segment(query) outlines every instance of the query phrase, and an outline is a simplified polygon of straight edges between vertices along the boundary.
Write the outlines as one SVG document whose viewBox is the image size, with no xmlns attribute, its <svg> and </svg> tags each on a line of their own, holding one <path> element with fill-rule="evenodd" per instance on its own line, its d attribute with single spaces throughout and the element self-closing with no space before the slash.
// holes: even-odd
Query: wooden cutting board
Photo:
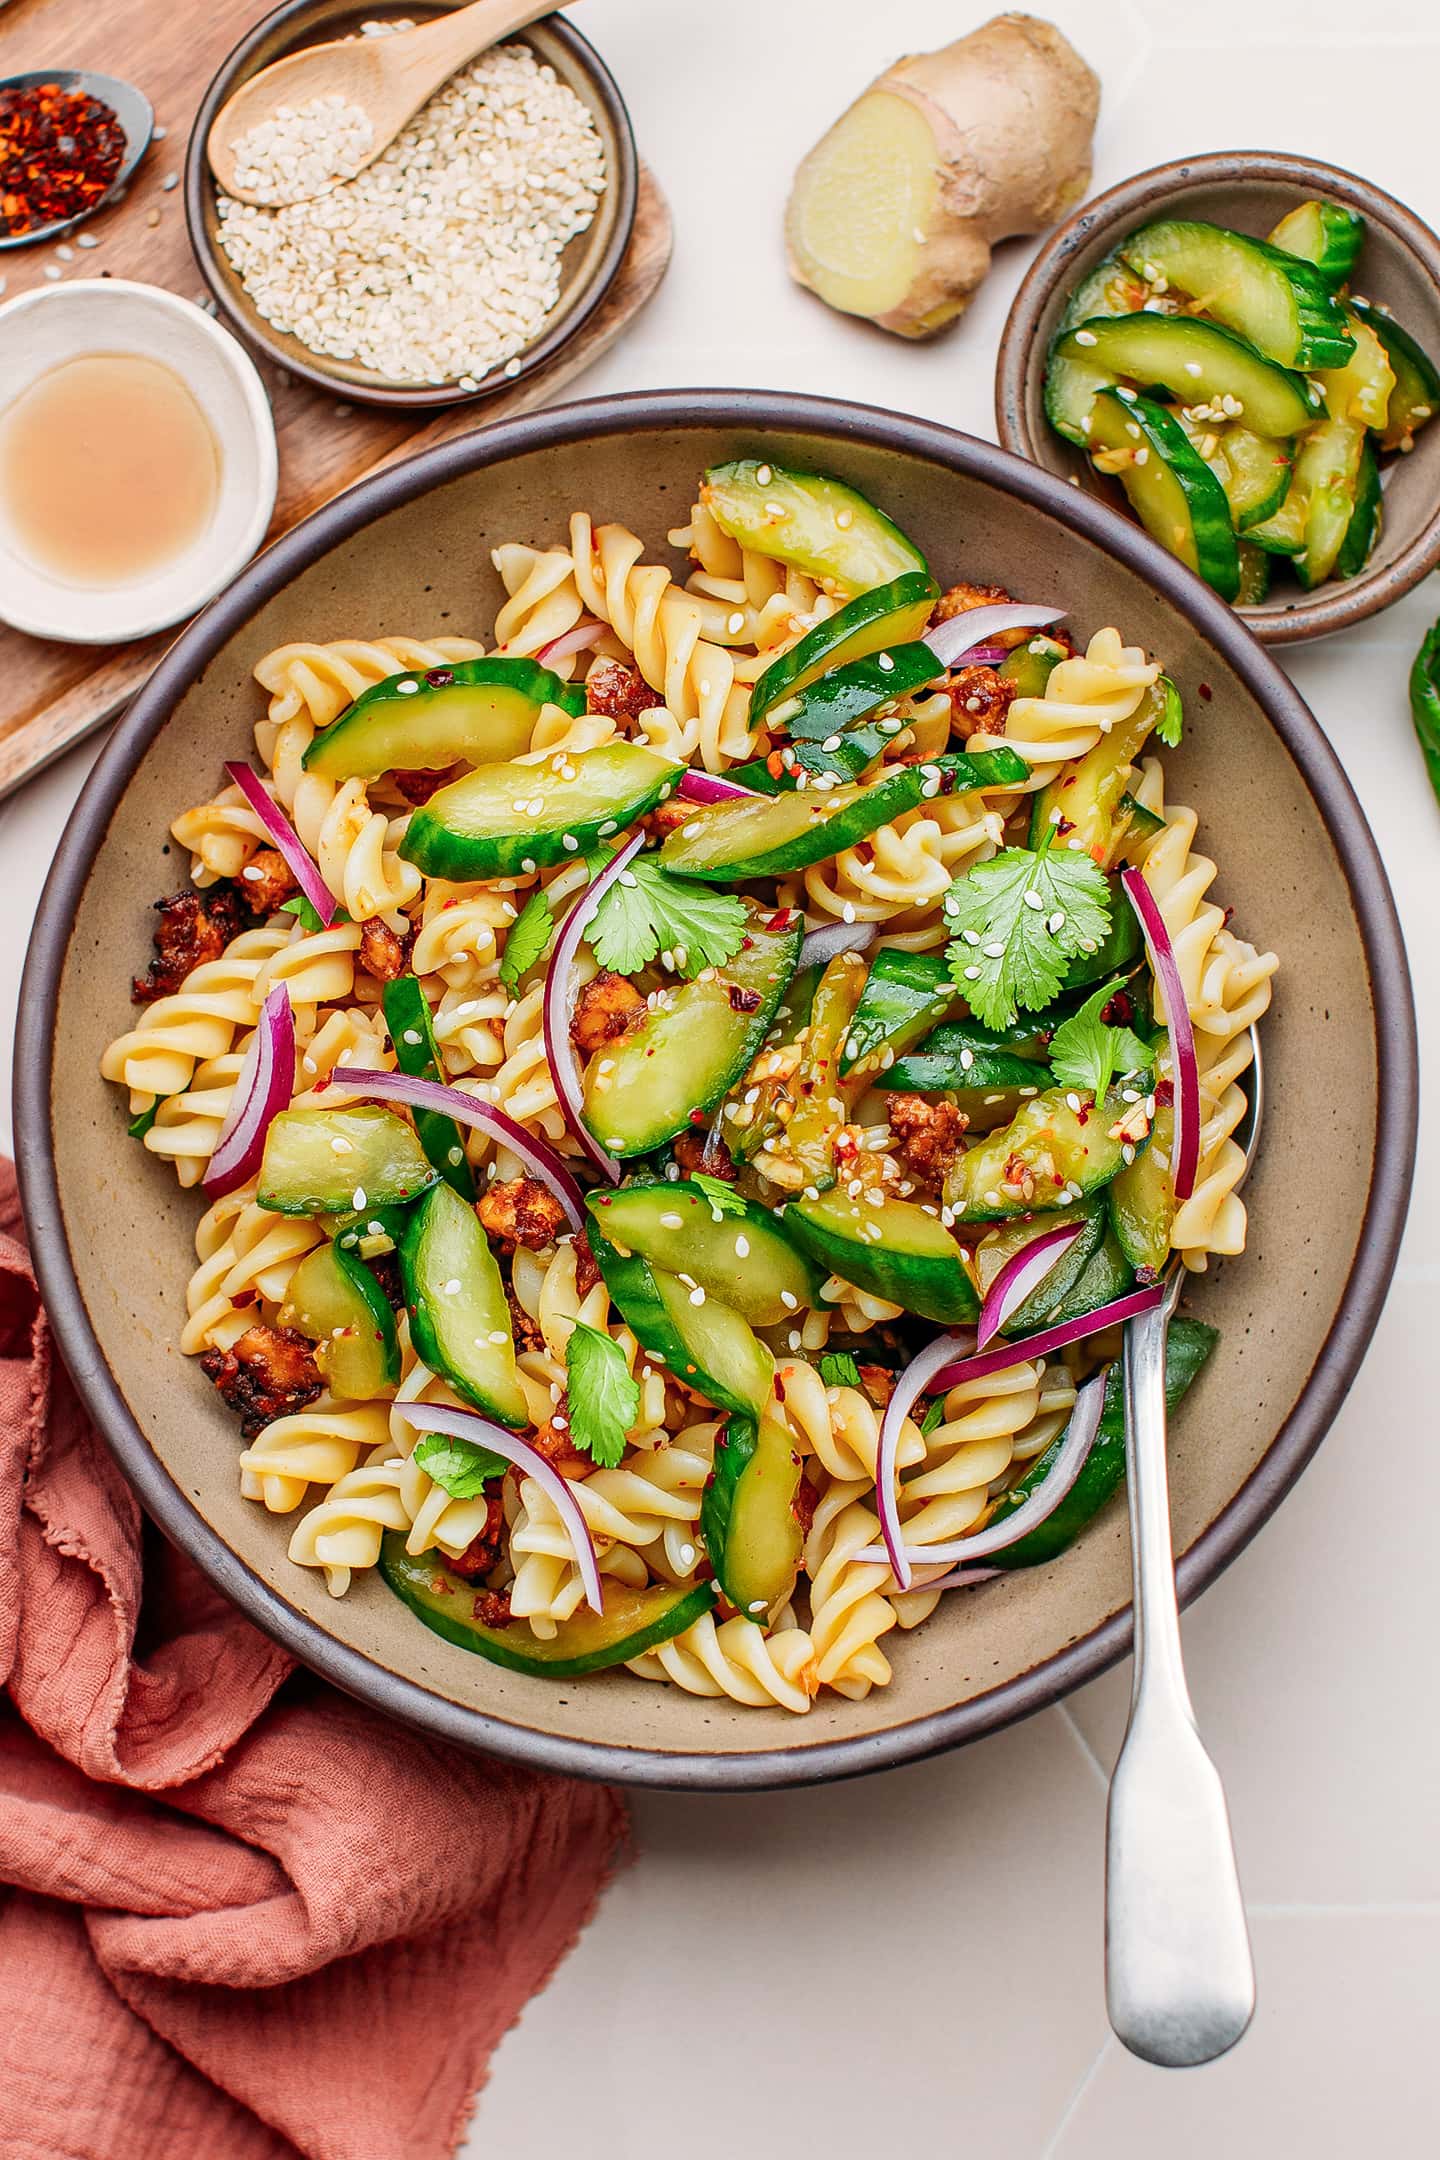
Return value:
<svg viewBox="0 0 1440 2160">
<path fill-rule="evenodd" d="M 79 227 L 99 242 L 62 259 L 52 244 L 0 253 L 0 286 L 7 298 L 45 284 L 47 267 L 67 278 L 112 275 L 161 285 L 197 302 L 206 296 L 189 244 L 180 184 L 189 130 L 204 90 L 228 51 L 267 9 L 264 0 L 213 0 L 181 10 L 150 0 L 0 0 L 0 75 L 46 66 L 87 66 L 131 80 L 150 97 L 165 137 L 153 144 L 122 201 Z M 653 177 L 642 164 L 635 232 L 617 279 L 597 312 L 544 370 L 478 405 L 415 418 L 357 405 L 297 383 L 263 359 L 257 360 L 273 404 L 279 447 L 279 488 L 270 541 L 363 476 L 398 458 L 548 401 L 609 347 L 654 293 L 668 266 L 673 235 L 668 205 Z M 122 708 L 183 626 L 121 649 L 75 646 L 31 638 L 0 625 L 0 798 Z"/>
</svg>

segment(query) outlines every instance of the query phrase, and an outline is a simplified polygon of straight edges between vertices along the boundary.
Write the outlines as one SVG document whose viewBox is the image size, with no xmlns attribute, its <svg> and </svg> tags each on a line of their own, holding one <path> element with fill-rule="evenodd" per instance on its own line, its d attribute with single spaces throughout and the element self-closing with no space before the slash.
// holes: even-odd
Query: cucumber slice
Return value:
<svg viewBox="0 0 1440 2160">
<path fill-rule="evenodd" d="M 440 770 L 460 760 L 477 765 L 516 757 L 529 748 L 534 727 L 546 703 L 558 704 L 574 714 L 585 711 L 584 687 L 568 685 L 529 658 L 494 656 L 390 676 L 366 691 L 328 727 L 314 737 L 302 760 L 305 769 L 333 779 L 372 778 L 396 770 Z"/>
<path fill-rule="evenodd" d="M 368 1260 L 397 1249 L 408 1215 L 408 1207 L 388 1205 L 383 1207 L 349 1210 L 323 1219 L 322 1226 L 340 1249 Z"/>
<path fill-rule="evenodd" d="M 1382 493 L 1379 466 L 1368 438 L 1362 449 L 1357 477 L 1354 507 L 1334 568 L 1336 577 L 1347 578 L 1359 574 L 1368 560 L 1379 535 L 1382 519 Z"/>
<path fill-rule="evenodd" d="M 437 792 L 412 818 L 398 852 L 427 875 L 460 882 L 516 876 L 561 862 L 638 820 L 672 792 L 679 773 L 673 762 L 640 745 L 620 739 L 583 752 L 557 751 L 538 764 L 501 763 L 482 767 Z"/>
<path fill-rule="evenodd" d="M 1239 541 L 1240 580 L 1235 602 L 1240 607 L 1257 605 L 1264 601 L 1269 593 L 1271 576 L 1270 553 L 1246 538 Z M 1158 826 L 1164 820 L 1155 820 Z"/>
<path fill-rule="evenodd" d="M 418 1357 L 466 1400 L 511 1428 L 530 1424 L 525 1396 L 517 1378 L 514 1344 L 504 1282 L 486 1236 L 474 1212 L 448 1184 L 437 1183 L 414 1211 L 400 1245 L 401 1272 L 411 1319 L 411 1336 Z"/>
<path fill-rule="evenodd" d="M 1002 1050 L 974 1051 L 941 1028 L 923 1046 L 898 1061 L 880 1082 L 888 1091 L 948 1094 L 967 1115 L 971 1131 L 987 1130 L 1011 1122 L 1022 1102 L 1050 1083 L 1049 1066 Z"/>
<path fill-rule="evenodd" d="M 1182 409 L 1174 415 L 1196 450 L 1221 483 L 1237 533 L 1275 514 L 1286 497 L 1293 473 L 1294 446 L 1259 434 L 1240 425 L 1191 420 Z"/>
<path fill-rule="evenodd" d="M 935 794 L 963 794 L 982 787 L 1015 784 L 1027 776 L 1024 762 L 1013 750 L 1004 748 L 967 755 L 946 754 L 926 764 L 901 768 L 874 782 L 784 795 L 751 803 L 729 800 L 698 807 L 686 823 L 668 836 L 659 854 L 662 866 L 680 876 L 725 883 L 788 874 L 837 854 Z"/>
<path fill-rule="evenodd" d="M 649 1152 L 705 1117 L 759 1052 L 796 965 L 803 938 L 803 920 L 786 910 L 774 915 L 752 906 L 748 942 L 723 968 L 665 991 L 637 1028 L 601 1048 L 588 1063 L 584 1083 L 584 1117 L 592 1133 L 610 1153 L 626 1158 Z"/>
<path fill-rule="evenodd" d="M 885 647 L 885 651 L 836 666 L 799 692 L 798 710 L 788 711 L 784 723 L 791 743 L 820 742 L 866 718 L 894 700 L 911 695 L 937 680 L 945 671 L 932 648 L 924 640 Z"/>
<path fill-rule="evenodd" d="M 1413 440 L 1414 433 L 1440 409 L 1440 374 L 1421 346 L 1384 310 L 1363 299 L 1351 298 L 1350 307 L 1355 316 L 1374 332 L 1384 349 L 1395 379 L 1384 424 L 1378 436 L 1380 449 L 1387 451 L 1404 450 Z"/>
<path fill-rule="evenodd" d="M 1177 734 L 1182 716 L 1180 694 L 1172 681 L 1163 675 L 1146 691 L 1132 716 L 1111 728 L 1089 752 L 1065 765 L 1033 799 L 1029 831 L 1029 847 L 1038 848 L 1049 826 L 1056 826 L 1067 845 L 1087 852 L 1103 865 L 1114 851 L 1118 816 L 1134 763 L 1153 729 L 1164 721 L 1170 734 Z"/>
<path fill-rule="evenodd" d="M 724 531 L 742 545 L 851 592 L 865 591 L 911 572 L 929 573 L 924 556 L 904 534 L 866 498 L 837 478 L 777 467 L 747 458 L 712 468 L 705 475 L 699 498 Z"/>
<path fill-rule="evenodd" d="M 791 1201 L 784 1211 L 785 1234 L 822 1267 L 863 1291 L 888 1300 L 921 1317 L 949 1323 L 976 1319 L 980 1303 L 957 1242 L 935 1217 L 914 1203 L 889 1197 L 877 1208 L 837 1187 L 813 1200 Z"/>
<path fill-rule="evenodd" d="M 1102 1415 L 1097 1437 L 1074 1485 L 1055 1509 L 1029 1533 L 988 1557 L 987 1565 L 1009 1568 L 1045 1564 L 1067 1548 L 1117 1491 L 1124 1478 L 1126 1466 L 1125 1395 L 1122 1366 L 1117 1359 L 1107 1374 Z M 1173 1412 L 1207 1360 L 1218 1338 L 1217 1329 L 1180 1315 L 1171 1322 L 1166 1349 L 1165 1385 L 1167 1408 Z M 1025 1504 L 1049 1474 L 1066 1439 L 1064 1433 L 1028 1468 L 1023 1478 L 996 1501 L 990 1522 L 1003 1522 Z"/>
<path fill-rule="evenodd" d="M 1116 814 L 1111 846 L 1105 867 L 1109 868 L 1141 861 L 1150 841 L 1164 829 L 1164 819 L 1146 808 L 1127 792 L 1122 796 Z M 1253 558 L 1263 564 L 1269 560 L 1261 552 L 1241 542 L 1243 596 L 1247 560 Z"/>
<path fill-rule="evenodd" d="M 287 1110 L 274 1117 L 267 1134 L 256 1196 L 259 1206 L 284 1215 L 333 1215 L 398 1205 L 415 1199 L 435 1183 L 438 1173 L 425 1157 L 414 1129 L 392 1110 L 360 1102 L 343 1108 Z"/>
<path fill-rule="evenodd" d="M 609 1241 L 621 1251 L 635 1252 L 655 1266 L 674 1274 L 689 1274 L 700 1287 L 758 1327 L 779 1325 L 795 1312 L 816 1304 L 821 1277 L 783 1234 L 770 1211 L 734 1195 L 721 1204 L 696 1185 L 682 1179 L 589 1195 L 587 1204 Z"/>
<path fill-rule="evenodd" d="M 1156 283 L 1162 276 L 1173 288 L 1202 304 L 1207 318 L 1237 333 L 1267 358 L 1286 368 L 1313 369 L 1341 366 L 1353 348 L 1341 311 L 1316 267 L 1264 241 L 1200 221 L 1170 219 L 1143 227 L 1122 243 L 1120 253 L 1143 276 Z M 1286 434 L 1290 429 L 1265 429 Z"/>
<path fill-rule="evenodd" d="M 1365 219 L 1358 212 L 1312 199 L 1297 206 L 1280 221 L 1268 236 L 1269 245 L 1294 255 L 1313 265 L 1329 291 L 1334 293 L 1347 282 L 1360 253 L 1365 235 Z"/>
<path fill-rule="evenodd" d="M 700 1513 L 700 1533 L 725 1596 L 745 1615 L 758 1619 L 791 1595 L 798 1575 L 805 1535 L 794 1506 L 804 1467 L 787 1431 L 769 1415 L 757 1421 L 732 1417 L 716 1441 L 713 1474 L 705 1490 Z"/>
<path fill-rule="evenodd" d="M 1103 980 L 1112 975 L 1130 973 L 1142 957 L 1144 945 L 1135 912 L 1126 901 L 1116 878 L 1108 879 L 1111 906 L 1110 927 L 1093 954 L 1080 953 L 1069 964 L 1057 1006 L 1068 1006 L 1073 993 Z"/>
<path fill-rule="evenodd" d="M 1089 417 L 1089 451 L 1097 469 L 1118 478 L 1133 511 L 1153 538 L 1207 582 L 1223 599 L 1234 600 L 1239 586 L 1239 569 L 1235 533 L 1223 487 L 1193 447 L 1178 421 L 1163 407 L 1137 395 L 1126 402 L 1115 389 L 1097 392 Z"/>
<path fill-rule="evenodd" d="M 330 1241 L 306 1255 L 292 1277 L 279 1315 L 280 1325 L 296 1329 L 316 1343 L 316 1360 L 331 1395 L 351 1400 L 368 1400 L 392 1392 L 400 1379 L 400 1354 L 393 1313 L 380 1285 L 359 1259 Z"/>
<path fill-rule="evenodd" d="M 1023 1218 L 989 1233 L 976 1248 L 975 1263 L 982 1289 L 986 1293 L 1008 1260 L 1039 1236 L 1066 1225 L 1078 1225 L 1078 1234 L 1028 1299 L 1011 1316 L 1001 1332 L 1007 1336 L 1028 1334 L 1048 1324 L 1078 1283 L 1102 1243 L 1107 1228 L 1104 1202 L 1102 1198 L 1075 1207 Z"/>
<path fill-rule="evenodd" d="M 1043 696 L 1055 666 L 1068 656 L 1066 647 L 1042 634 L 1011 651 L 1000 665 L 997 671 L 1004 680 L 1015 682 L 1018 697 Z"/>
<path fill-rule="evenodd" d="M 1317 416 L 1322 402 L 1305 377 L 1275 364 L 1236 334 L 1217 323 L 1194 317 L 1142 313 L 1128 317 L 1095 320 L 1063 334 L 1052 351 L 1079 362 L 1108 384 L 1118 379 L 1165 389 L 1184 406 L 1207 404 L 1228 395 L 1242 406 L 1231 418 L 1243 418 L 1254 432 L 1281 439 L 1299 432 Z M 1065 407 L 1060 432 L 1082 445 L 1087 439 L 1093 391 Z"/>
<path fill-rule="evenodd" d="M 1058 432 L 1083 445 L 1085 438 L 1085 417 L 1097 390 L 1114 380 L 1112 374 L 1088 361 L 1083 351 L 1061 354 L 1058 343 L 1068 332 L 1095 319 L 1124 316 L 1147 311 L 1151 289 L 1116 252 L 1101 260 L 1071 293 L 1058 324 L 1047 359 L 1043 393 L 1047 417 Z"/>
<path fill-rule="evenodd" d="M 843 1076 L 860 1064 L 880 1070 L 887 1050 L 898 1056 L 917 1042 L 958 1003 L 958 992 L 943 953 L 911 953 L 900 948 L 882 947 L 875 955 L 845 1039 L 840 1068 Z M 897 1087 L 906 1084 L 892 1078 L 889 1083 Z"/>
<path fill-rule="evenodd" d="M 426 1626 L 451 1643 L 516 1672 L 549 1680 L 582 1676 L 625 1663 L 684 1631 L 714 1607 L 714 1584 L 674 1585 L 658 1583 L 638 1590 L 607 1580 L 603 1615 L 584 1608 L 557 1625 L 553 1637 L 538 1641 L 522 1620 L 496 1629 L 470 1617 L 477 1602 L 476 1585 L 452 1573 L 433 1551 L 415 1556 L 406 1551 L 405 1532 L 389 1531 L 382 1540 L 379 1567 L 384 1580 Z"/>
<path fill-rule="evenodd" d="M 643 1349 L 677 1379 L 719 1407 L 757 1419 L 770 1403 L 774 1375 L 774 1357 L 739 1313 L 673 1273 L 653 1267 L 636 1253 L 621 1254 L 591 1216 L 590 1243 L 613 1303 Z"/>
<path fill-rule="evenodd" d="M 1173 1108 L 1157 1104 L 1152 1130 L 1152 1146 L 1139 1154 L 1131 1165 L 1122 1169 L 1108 1189 L 1109 1221 L 1124 1256 L 1143 1282 L 1157 1281 L 1171 1257 L 1170 1235 L 1176 1209 L 1170 1165 L 1173 1158 Z"/>
<path fill-rule="evenodd" d="M 1106 1226 L 1102 1239 L 1083 1270 L 1065 1295 L 1053 1306 L 1046 1319 L 1045 1325 L 1055 1325 L 1086 1315 L 1123 1296 L 1134 1286 L 1134 1273 L 1112 1231 Z"/>
<path fill-rule="evenodd" d="M 1109 1128 L 1128 1110 L 1114 1091 L 1099 1109 L 1079 1095 L 1080 1111 L 1071 1108 L 1071 1092 L 1056 1088 L 1045 1091 L 1025 1103 L 1008 1126 L 985 1138 L 955 1162 L 945 1182 L 945 1200 L 962 1222 L 995 1221 L 1054 1207 L 1066 1196 L 1079 1197 L 1100 1190 L 1125 1166 L 1121 1142 L 1110 1137 Z M 1029 1193 L 1006 1179 L 1018 1162 L 1028 1173 Z"/>
<path fill-rule="evenodd" d="M 1303 544 L 1293 560 L 1296 576 L 1307 591 L 1320 585 L 1333 573 L 1356 511 L 1361 461 L 1366 441 L 1363 423 L 1349 418 L 1333 418 L 1319 424 L 1302 447 L 1296 474 L 1305 510 Z"/>
<path fill-rule="evenodd" d="M 939 588 L 927 572 L 914 570 L 861 594 L 810 631 L 769 666 L 752 688 L 748 717 L 752 728 L 782 702 L 797 696 L 834 669 L 881 654 L 893 664 L 887 669 L 877 656 L 876 665 L 882 674 L 900 673 L 896 650 L 918 641 L 939 596 Z M 943 671 L 934 659 L 926 681 Z"/>
<path fill-rule="evenodd" d="M 443 1081 L 430 1007 L 418 979 L 410 974 L 385 983 L 382 1004 L 386 1025 L 400 1070 L 410 1076 L 437 1082 Z M 429 1109 L 416 1109 L 413 1114 L 416 1131 L 428 1160 L 465 1200 L 475 1199 L 474 1176 L 464 1150 L 462 1132 L 453 1118 Z"/>
</svg>

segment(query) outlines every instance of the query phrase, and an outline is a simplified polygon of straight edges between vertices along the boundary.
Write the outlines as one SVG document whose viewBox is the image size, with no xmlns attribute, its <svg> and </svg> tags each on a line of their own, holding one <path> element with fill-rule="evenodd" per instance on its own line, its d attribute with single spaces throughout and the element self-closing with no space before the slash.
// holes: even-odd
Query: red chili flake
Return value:
<svg viewBox="0 0 1440 2160">
<path fill-rule="evenodd" d="M 710 1121 L 708 1113 L 698 1108 L 692 1110 L 689 1114 L 689 1122 L 693 1125 L 700 1127 L 707 1127 Z"/>
<path fill-rule="evenodd" d="M 1062 814 L 1053 821 L 1057 837 L 1062 837 L 1075 830 L 1075 823 Z"/>
<path fill-rule="evenodd" d="M 749 1014 L 759 1009 L 761 998 L 759 992 L 733 983 L 728 986 L 728 999 L 733 1011 L 738 1013 Z"/>
<path fill-rule="evenodd" d="M 425 677 L 425 681 L 429 686 L 437 688 L 451 685 L 454 681 L 454 674 L 451 668 L 444 666 L 439 666 L 428 671 Z"/>
<path fill-rule="evenodd" d="M 787 908 L 782 908 L 766 921 L 765 928 L 772 933 L 781 933 L 789 929 L 793 911 Z"/>
<path fill-rule="evenodd" d="M 1135 1016 L 1134 1003 L 1127 990 L 1117 990 L 1102 1009 L 1101 1019 L 1104 1024 L 1114 1026 L 1128 1026 Z"/>
<path fill-rule="evenodd" d="M 1212 699 L 1213 693 L 1210 686 L 1206 682 L 1201 682 L 1198 686 L 1199 694 L 1203 701 L 1209 703 Z"/>
<path fill-rule="evenodd" d="M 1158 1107 L 1172 1107 L 1174 1099 L 1174 1090 L 1172 1081 L 1168 1079 L 1161 1079 L 1157 1083 L 1153 1093 Z"/>
<path fill-rule="evenodd" d="M 99 204 L 112 184 L 126 152 L 126 137 L 113 109 L 89 94 L 64 90 L 58 83 L 48 82 L 0 92 L 0 236 L 19 236 L 77 216 Z"/>
</svg>

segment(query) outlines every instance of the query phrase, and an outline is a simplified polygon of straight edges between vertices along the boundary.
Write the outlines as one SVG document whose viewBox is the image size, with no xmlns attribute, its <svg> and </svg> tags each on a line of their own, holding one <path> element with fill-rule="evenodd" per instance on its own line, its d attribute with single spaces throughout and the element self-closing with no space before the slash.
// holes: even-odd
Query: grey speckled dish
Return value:
<svg viewBox="0 0 1440 2160">
<path fill-rule="evenodd" d="M 950 579 L 996 580 L 1026 598 L 1066 600 L 1080 632 L 1112 622 L 1165 658 L 1192 721 L 1171 769 L 1178 798 L 1201 806 L 1203 843 L 1222 865 L 1219 891 L 1248 935 L 1280 947 L 1284 966 L 1265 1034 L 1268 1105 L 1263 1150 L 1250 1186 L 1251 1251 L 1193 1287 L 1189 1306 L 1222 1326 L 1223 1342 L 1177 1418 L 1173 1441 L 1174 1511 L 1183 1595 L 1203 1588 L 1266 1520 L 1323 1436 L 1355 1373 L 1387 1287 L 1405 1212 L 1417 1116 L 1414 1026 L 1406 963 L 1386 880 L 1348 781 L 1302 700 L 1232 614 L 1134 527 L 1029 464 L 933 424 L 815 398 L 764 393 L 678 392 L 585 402 L 475 432 L 355 487 L 260 557 L 174 645 L 103 751 L 56 856 L 28 960 L 17 1051 L 18 1153 L 37 1265 L 60 1343 L 84 1398 L 152 1515 L 260 1625 L 337 1683 L 431 1733 L 561 1770 L 703 1789 L 804 1782 L 897 1764 L 990 1731 L 1051 1701 L 1121 1656 L 1130 1638 L 1124 1509 L 1112 1506 L 1057 1563 L 951 1598 L 922 1629 L 890 1639 L 896 1679 L 861 1703 L 824 1697 L 808 1717 L 739 1708 L 617 1674 L 558 1685 L 508 1674 L 435 1638 L 372 1577 L 339 1602 L 284 1554 L 290 1524 L 239 1498 L 234 1423 L 179 1343 L 199 1200 L 125 1135 L 126 1107 L 96 1070 L 104 1042 L 129 1023 L 128 978 L 148 945 L 150 903 L 180 867 L 162 854 L 172 816 L 216 787 L 223 757 L 246 754 L 262 702 L 250 670 L 277 643 L 385 633 L 488 633 L 500 592 L 488 548 L 503 537 L 562 540 L 571 507 L 632 524 L 660 554 L 706 463 L 744 453 L 836 471 L 887 508 Z"/>
<path fill-rule="evenodd" d="M 1046 352 L 1070 293 L 1085 273 L 1132 229 L 1164 215 L 1205 219 L 1262 237 L 1296 204 L 1315 196 L 1360 211 L 1368 225 L 1354 283 L 1357 293 L 1389 308 L 1440 365 L 1440 239 L 1415 214 L 1380 188 L 1340 168 L 1287 153 L 1236 151 L 1179 159 L 1137 175 L 1085 204 L 1052 234 L 1031 265 L 1007 317 L 997 362 L 995 400 L 998 437 L 1006 448 L 1081 486 L 1129 519 L 1119 487 L 1096 474 L 1083 454 L 1048 427 L 1041 404 Z M 1440 563 L 1440 425 L 1439 421 L 1419 432 L 1412 454 L 1383 459 L 1383 523 L 1379 540 L 1365 569 L 1349 580 L 1331 580 L 1310 594 L 1284 579 L 1264 603 L 1235 610 L 1264 643 L 1281 644 L 1316 638 L 1348 627 L 1388 606 Z"/>
</svg>

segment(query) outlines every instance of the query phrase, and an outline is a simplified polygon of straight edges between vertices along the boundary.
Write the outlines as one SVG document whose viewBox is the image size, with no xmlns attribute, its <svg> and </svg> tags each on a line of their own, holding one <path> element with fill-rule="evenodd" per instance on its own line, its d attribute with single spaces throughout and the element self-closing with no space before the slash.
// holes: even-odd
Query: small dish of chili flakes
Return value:
<svg viewBox="0 0 1440 2160">
<path fill-rule="evenodd" d="M 153 107 L 140 91 L 118 79 L 87 70 L 39 69 L 0 79 L 0 250 L 57 238 L 106 202 L 127 182 L 149 145 L 154 125 Z"/>
</svg>

